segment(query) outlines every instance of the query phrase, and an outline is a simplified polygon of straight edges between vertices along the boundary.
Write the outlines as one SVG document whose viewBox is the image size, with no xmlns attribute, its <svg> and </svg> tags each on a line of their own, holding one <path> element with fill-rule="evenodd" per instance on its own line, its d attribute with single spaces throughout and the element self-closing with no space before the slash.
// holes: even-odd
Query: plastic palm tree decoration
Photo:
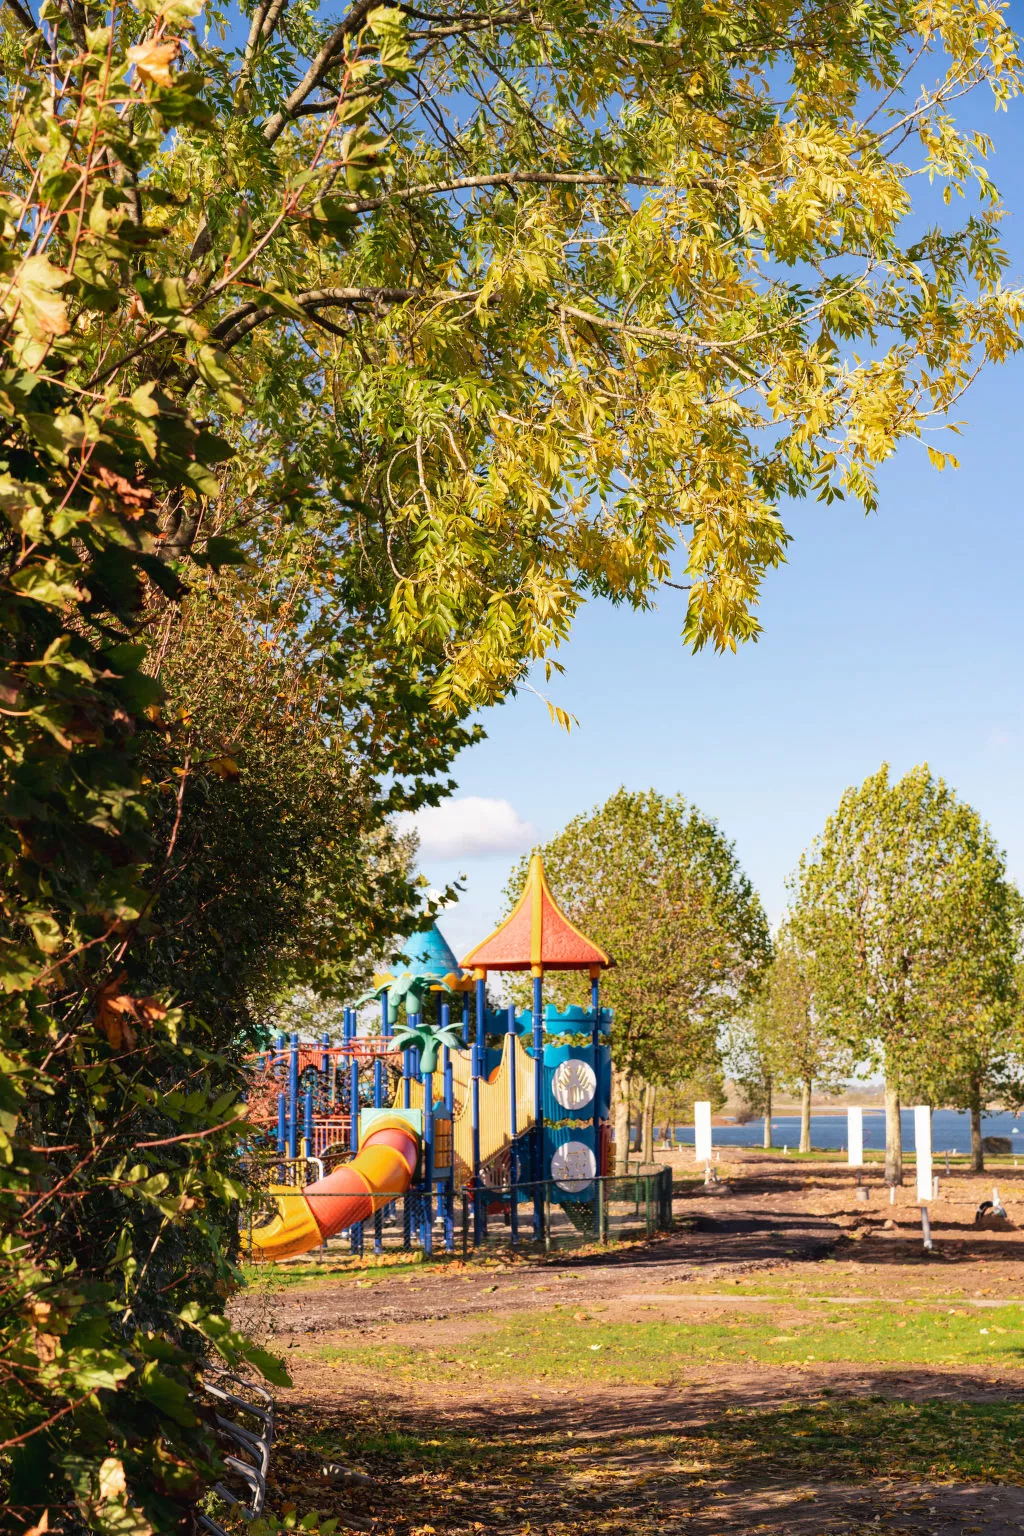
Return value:
<svg viewBox="0 0 1024 1536">
<path fill-rule="evenodd" d="M 435 978 L 427 975 L 405 973 L 395 977 L 389 977 L 386 986 L 373 989 L 356 1000 L 357 1007 L 380 998 L 383 991 L 387 990 L 389 1026 L 393 1029 L 403 1006 L 408 1017 L 421 1014 L 424 998 L 435 983 Z"/>
<path fill-rule="evenodd" d="M 446 1046 L 450 1049 L 461 1049 L 462 1043 L 461 1028 L 454 1026 L 434 1026 L 421 1024 L 414 1026 L 408 1025 L 395 1035 L 395 1045 L 402 1050 L 417 1048 L 420 1054 L 420 1071 L 424 1074 L 432 1073 L 436 1068 L 441 1047 Z"/>
</svg>

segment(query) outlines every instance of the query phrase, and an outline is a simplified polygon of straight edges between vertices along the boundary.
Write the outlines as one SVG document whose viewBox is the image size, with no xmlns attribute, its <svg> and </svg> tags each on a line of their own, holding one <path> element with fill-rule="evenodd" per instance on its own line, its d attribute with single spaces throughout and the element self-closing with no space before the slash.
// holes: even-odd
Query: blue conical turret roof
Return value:
<svg viewBox="0 0 1024 1536">
<path fill-rule="evenodd" d="M 406 974 L 435 976 L 440 980 L 452 973 L 460 975 L 460 966 L 453 951 L 435 923 L 403 941 L 393 961 L 396 974 Z"/>
</svg>

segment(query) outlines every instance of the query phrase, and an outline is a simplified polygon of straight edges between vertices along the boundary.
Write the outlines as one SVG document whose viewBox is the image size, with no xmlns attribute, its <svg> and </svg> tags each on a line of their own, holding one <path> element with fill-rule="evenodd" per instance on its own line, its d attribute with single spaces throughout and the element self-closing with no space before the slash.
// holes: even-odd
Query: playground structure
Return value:
<svg viewBox="0 0 1024 1536">
<path fill-rule="evenodd" d="M 489 1218 L 499 1211 L 513 1243 L 520 1239 L 524 1220 L 533 1240 L 549 1238 L 553 1204 L 579 1229 L 604 1234 L 603 1185 L 608 1172 L 611 1081 L 610 1014 L 600 1006 L 600 975 L 612 960 L 571 924 L 550 893 L 539 856 L 533 857 L 523 895 L 508 919 L 459 964 L 436 926 L 404 943 L 404 964 L 373 979 L 381 1033 L 358 1035 L 358 1009 L 346 1009 L 341 1043 L 281 1037 L 252 1064 L 248 1107 L 255 1143 L 279 1175 L 266 1191 L 278 1207 L 274 1220 L 249 1234 L 253 1258 L 276 1261 L 315 1248 L 347 1230 L 353 1252 L 361 1253 L 369 1234 L 378 1253 L 390 1238 L 431 1251 L 438 1226 L 445 1249 L 454 1250 L 457 1198 L 462 1206 L 462 1244 L 486 1241 Z M 528 972 L 532 979 L 532 1009 L 488 1009 L 485 983 L 492 972 Z M 543 1001 L 543 976 L 552 971 L 582 972 L 589 980 L 590 1006 L 557 1010 Z M 440 1004 L 437 1039 L 421 1020 L 427 993 L 462 994 L 462 1017 L 453 1026 L 450 1003 Z M 402 1003 L 409 1023 L 396 1034 Z"/>
</svg>

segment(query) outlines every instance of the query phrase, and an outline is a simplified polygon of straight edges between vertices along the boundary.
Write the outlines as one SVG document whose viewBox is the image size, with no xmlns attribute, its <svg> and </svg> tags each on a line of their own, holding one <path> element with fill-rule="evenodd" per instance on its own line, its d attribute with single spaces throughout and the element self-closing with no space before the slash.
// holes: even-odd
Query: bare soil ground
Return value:
<svg viewBox="0 0 1024 1536">
<path fill-rule="evenodd" d="M 294 1385 L 281 1399 L 282 1428 L 274 1460 L 275 1502 L 325 1509 L 350 1527 L 392 1536 L 462 1536 L 481 1531 L 559 1536 L 623 1530 L 721 1536 L 760 1532 L 807 1536 L 874 1532 L 977 1536 L 1024 1533 L 1024 1391 L 1024 1362 L 1003 1354 L 999 1367 L 943 1361 L 789 1361 L 783 1366 L 700 1356 L 668 1385 L 626 1385 L 553 1376 L 525 1346 L 502 1374 L 461 1367 L 457 1349 L 536 1317 L 589 1317 L 639 1330 L 652 1318 L 704 1325 L 770 1316 L 774 1330 L 798 1329 L 814 1306 L 846 1319 L 878 1304 L 935 1310 L 941 1301 L 985 1327 L 996 1305 L 1024 1299 L 1024 1171 L 943 1178 L 932 1209 L 933 1254 L 925 1254 L 911 1185 L 891 1204 L 874 1169 L 864 1204 L 845 1165 L 722 1150 L 721 1188 L 705 1190 L 681 1161 L 675 1211 L 684 1229 L 612 1254 L 510 1255 L 481 1264 L 441 1263 L 394 1275 L 344 1273 L 294 1287 L 248 1291 L 235 1306 L 239 1320 L 265 1334 L 288 1361 Z M 976 1228 L 973 1213 L 997 1183 L 1011 1222 L 997 1230 Z M 330 1459 L 360 1467 L 373 1481 L 357 1488 L 325 1486 L 319 1468 Z M 399 1376 L 388 1363 L 398 1346 L 423 1369 Z M 951 1463 L 970 1436 L 977 1455 Z"/>
</svg>

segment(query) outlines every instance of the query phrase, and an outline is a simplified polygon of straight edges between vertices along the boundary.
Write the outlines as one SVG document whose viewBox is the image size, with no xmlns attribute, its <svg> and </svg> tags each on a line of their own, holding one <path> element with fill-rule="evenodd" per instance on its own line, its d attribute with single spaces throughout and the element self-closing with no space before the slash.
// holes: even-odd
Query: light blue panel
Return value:
<svg viewBox="0 0 1024 1536">
<path fill-rule="evenodd" d="M 423 1113 L 421 1109 L 405 1108 L 369 1108 L 361 1110 L 359 1117 L 360 1143 L 375 1122 L 384 1119 L 392 1120 L 397 1119 L 407 1123 L 421 1138 L 423 1133 Z"/>
</svg>

